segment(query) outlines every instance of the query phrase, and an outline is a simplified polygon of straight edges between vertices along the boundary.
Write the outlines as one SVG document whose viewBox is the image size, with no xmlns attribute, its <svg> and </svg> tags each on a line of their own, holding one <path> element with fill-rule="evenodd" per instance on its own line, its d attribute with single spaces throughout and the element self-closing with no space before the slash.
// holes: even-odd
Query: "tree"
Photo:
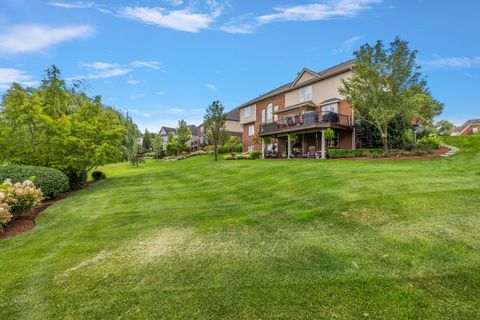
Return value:
<svg viewBox="0 0 480 320">
<path fill-rule="evenodd" d="M 388 136 L 389 128 L 393 122 L 402 119 L 411 124 L 414 122 L 424 124 L 432 121 L 433 117 L 441 113 L 443 105 L 434 99 L 429 92 L 426 81 L 422 77 L 420 69 L 416 62 L 417 51 L 408 49 L 408 42 L 402 40 L 397 37 L 390 45 L 388 49 L 384 48 L 382 41 L 378 41 L 373 47 L 368 44 L 363 45 L 358 52 L 355 52 L 356 62 L 352 76 L 344 81 L 340 92 L 353 107 L 358 121 L 366 121 L 372 124 L 381 134 L 384 149 L 388 150 Z"/>
<path fill-rule="evenodd" d="M 435 126 L 439 135 L 443 136 L 447 136 L 451 134 L 455 127 L 455 125 L 447 120 L 441 120 L 437 122 L 436 121 Z"/>
<path fill-rule="evenodd" d="M 175 154 L 177 152 L 178 146 L 178 142 L 177 137 L 173 132 L 169 132 L 168 137 L 166 149 L 166 154 L 167 156 L 171 156 Z"/>
<path fill-rule="evenodd" d="M 151 135 L 148 131 L 146 128 L 143 136 L 142 145 L 144 150 L 151 150 L 152 146 L 152 139 Z"/>
<path fill-rule="evenodd" d="M 95 167 L 122 160 L 126 151 L 130 146 L 126 144 L 126 140 L 132 140 L 131 133 L 137 130 L 131 119 L 114 109 L 103 104 L 99 96 L 89 97 L 75 86 L 69 89 L 60 76 L 60 72 L 57 67 L 53 66 L 46 71 L 46 75 L 39 88 L 24 88 L 18 84 L 13 84 L 3 97 L 0 113 L 0 161 L 11 163 L 51 167 L 61 170 L 69 177 L 71 188 L 75 189 L 81 186 L 86 180 L 86 173 Z"/>
<path fill-rule="evenodd" d="M 155 158 L 158 159 L 163 159 L 165 156 L 166 155 L 162 138 L 158 133 L 154 138 L 152 142 L 152 147 L 155 154 Z"/>
<path fill-rule="evenodd" d="M 223 105 L 219 101 L 215 101 L 210 105 L 209 105 L 206 111 L 206 115 L 204 117 L 205 131 L 208 137 L 209 142 L 214 146 L 214 153 L 215 161 L 219 160 L 218 159 L 218 147 L 224 144 L 228 137 L 228 133 L 225 128 L 226 118 Z"/>
<path fill-rule="evenodd" d="M 189 150 L 189 148 L 187 144 L 191 139 L 191 131 L 187 124 L 183 119 L 178 122 L 178 126 L 176 130 L 176 146 L 177 154 L 181 153 L 181 152 Z"/>
</svg>

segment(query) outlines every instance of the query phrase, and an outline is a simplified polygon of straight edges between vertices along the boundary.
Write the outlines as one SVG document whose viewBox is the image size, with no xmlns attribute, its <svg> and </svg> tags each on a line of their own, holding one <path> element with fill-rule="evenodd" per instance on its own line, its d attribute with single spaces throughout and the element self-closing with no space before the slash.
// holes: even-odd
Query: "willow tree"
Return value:
<svg viewBox="0 0 480 320">
<path fill-rule="evenodd" d="M 443 109 L 443 105 L 434 99 L 431 95 L 426 82 L 420 71 L 421 67 L 416 62 L 417 51 L 409 48 L 408 43 L 397 37 L 386 49 L 380 40 L 373 46 L 366 44 L 361 47 L 359 51 L 355 52 L 356 60 L 352 76 L 344 81 L 340 92 L 353 107 L 356 115 L 356 120 L 369 122 L 378 130 L 382 137 L 384 149 L 388 151 L 388 132 L 393 123 L 401 119 L 411 124 L 416 123 L 431 123 L 434 116 L 439 115 Z"/>
</svg>

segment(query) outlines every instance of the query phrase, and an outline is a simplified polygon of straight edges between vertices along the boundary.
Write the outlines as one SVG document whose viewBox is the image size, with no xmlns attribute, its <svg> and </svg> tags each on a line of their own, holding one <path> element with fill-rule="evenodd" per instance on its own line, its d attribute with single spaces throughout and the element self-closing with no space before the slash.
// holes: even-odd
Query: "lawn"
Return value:
<svg viewBox="0 0 480 320">
<path fill-rule="evenodd" d="M 453 157 L 429 160 L 407 161 L 222 161 L 214 163 L 209 155 L 176 162 L 149 161 L 137 169 L 125 163 L 103 168 L 109 178 L 54 205 L 41 214 L 33 231 L 10 239 L 0 241 L 0 319 L 151 319 L 156 318 L 201 319 L 304 318 L 353 319 L 480 319 L 480 136 L 465 138 L 451 138 L 446 142 L 460 147 L 459 153 Z"/>
</svg>

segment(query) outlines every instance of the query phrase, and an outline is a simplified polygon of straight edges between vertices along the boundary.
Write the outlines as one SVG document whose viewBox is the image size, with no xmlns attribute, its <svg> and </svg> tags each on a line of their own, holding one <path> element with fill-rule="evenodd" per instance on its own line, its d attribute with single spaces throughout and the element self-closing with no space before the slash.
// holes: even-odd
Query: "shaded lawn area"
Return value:
<svg viewBox="0 0 480 320">
<path fill-rule="evenodd" d="M 186 319 L 240 318 L 415 319 L 480 319 L 480 136 L 464 138 L 448 138 L 447 142 L 462 148 L 457 155 L 447 158 L 413 161 L 213 161 L 208 155 L 177 162 L 151 161 L 139 168 L 118 164 L 104 168 L 109 178 L 47 209 L 37 220 L 37 227 L 30 233 L 0 241 L 0 319 L 124 319 L 173 318 Z"/>
</svg>

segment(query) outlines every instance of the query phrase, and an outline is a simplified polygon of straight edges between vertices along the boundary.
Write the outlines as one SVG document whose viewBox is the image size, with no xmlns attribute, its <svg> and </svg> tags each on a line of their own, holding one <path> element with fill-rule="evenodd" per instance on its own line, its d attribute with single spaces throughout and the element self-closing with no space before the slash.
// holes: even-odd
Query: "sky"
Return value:
<svg viewBox="0 0 480 320">
<path fill-rule="evenodd" d="M 67 82 L 80 78 L 88 82 L 88 94 L 102 96 L 104 103 L 130 113 L 140 129 L 158 132 L 162 126 L 175 127 L 181 118 L 192 124 L 201 124 L 206 107 L 214 100 L 220 100 L 227 111 L 278 86 L 294 80 L 298 72 L 304 67 L 318 71 L 353 58 L 353 52 L 363 44 L 381 40 L 388 44 L 397 36 L 409 42 L 411 48 L 418 50 L 418 60 L 434 97 L 446 105 L 441 118 L 460 124 L 470 118 L 480 118 L 480 103 L 477 95 L 480 88 L 480 1 L 472 0 L 207 0 L 80 1 L 41 0 L 0 0 L 0 94 L 5 93 L 12 81 L 33 87 L 42 79 L 45 69 L 54 64 L 58 66 Z"/>
</svg>

